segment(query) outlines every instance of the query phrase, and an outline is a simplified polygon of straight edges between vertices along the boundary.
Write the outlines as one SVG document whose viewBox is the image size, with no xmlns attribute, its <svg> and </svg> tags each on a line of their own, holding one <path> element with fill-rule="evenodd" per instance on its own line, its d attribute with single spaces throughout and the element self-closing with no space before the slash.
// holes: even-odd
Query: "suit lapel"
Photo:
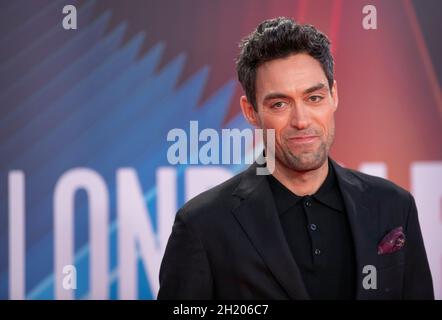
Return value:
<svg viewBox="0 0 442 320">
<path fill-rule="evenodd" d="M 356 272 L 356 299 L 362 299 L 375 298 L 378 290 L 368 290 L 363 288 L 363 278 L 367 275 L 362 272 L 364 267 L 368 265 L 372 265 L 377 259 L 376 245 L 377 241 L 376 236 L 378 232 L 379 221 L 378 216 L 374 211 L 369 209 L 370 203 L 369 203 L 367 187 L 363 182 L 348 170 L 341 167 L 331 159 L 331 162 L 335 170 L 338 182 L 342 195 L 346 209 L 347 215 L 353 238 L 355 251 L 357 269 Z"/>
<path fill-rule="evenodd" d="M 255 164 L 248 168 L 242 178 L 241 182 L 232 194 L 241 198 L 239 205 L 232 210 L 235 217 L 241 225 L 256 249 L 274 276 L 287 293 L 293 299 L 309 299 L 308 294 L 306 290 L 298 267 L 291 253 L 285 238 L 279 219 L 271 191 L 268 185 L 266 176 L 260 176 L 256 175 L 256 168 L 259 167 Z"/>
</svg>

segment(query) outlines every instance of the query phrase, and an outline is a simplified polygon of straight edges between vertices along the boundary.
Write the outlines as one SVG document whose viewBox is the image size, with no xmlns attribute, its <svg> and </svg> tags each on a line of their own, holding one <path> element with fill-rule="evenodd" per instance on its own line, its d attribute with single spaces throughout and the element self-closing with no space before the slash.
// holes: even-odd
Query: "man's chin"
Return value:
<svg viewBox="0 0 442 320">
<path fill-rule="evenodd" d="M 327 159 L 327 156 L 320 156 L 313 154 L 307 154 L 303 154 L 297 155 L 290 154 L 286 156 L 284 161 L 289 168 L 295 171 L 303 172 L 306 171 L 310 171 L 318 169 L 322 166 Z"/>
</svg>

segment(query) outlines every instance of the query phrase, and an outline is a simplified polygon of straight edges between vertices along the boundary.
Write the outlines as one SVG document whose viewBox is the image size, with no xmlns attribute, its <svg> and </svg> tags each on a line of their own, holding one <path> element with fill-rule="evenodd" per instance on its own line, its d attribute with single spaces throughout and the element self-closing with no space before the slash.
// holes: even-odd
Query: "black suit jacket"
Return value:
<svg viewBox="0 0 442 320">
<path fill-rule="evenodd" d="M 272 194 L 265 176 L 256 175 L 256 163 L 245 171 L 216 187 L 197 196 L 185 204 L 177 214 L 161 266 L 158 299 L 309 299 L 301 274 L 287 244 L 277 213 Z M 344 168 L 332 161 L 345 204 L 354 242 L 357 270 L 356 299 L 433 299 L 433 285 L 419 224 L 415 202 L 410 193 L 386 180 Z M 406 238 L 405 246 L 399 251 L 378 256 L 377 246 L 386 233 L 399 226 L 403 227 Z M 363 289 L 363 278 L 368 275 L 361 272 L 366 265 L 376 266 L 377 289 Z"/>
</svg>

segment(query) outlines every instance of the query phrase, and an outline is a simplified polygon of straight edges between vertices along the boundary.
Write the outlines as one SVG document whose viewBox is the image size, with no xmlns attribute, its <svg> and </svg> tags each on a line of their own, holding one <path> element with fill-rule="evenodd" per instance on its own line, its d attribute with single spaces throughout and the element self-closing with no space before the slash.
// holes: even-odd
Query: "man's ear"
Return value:
<svg viewBox="0 0 442 320">
<path fill-rule="evenodd" d="M 338 107 L 339 98 L 338 97 L 338 91 L 337 84 L 336 80 L 334 80 L 331 95 L 332 93 L 332 98 L 335 111 Z"/>
<path fill-rule="evenodd" d="M 247 97 L 243 95 L 240 99 L 240 103 L 241 109 L 243 114 L 246 119 L 252 126 L 259 127 L 259 125 L 257 117 L 257 113 L 250 102 L 248 101 Z"/>
</svg>

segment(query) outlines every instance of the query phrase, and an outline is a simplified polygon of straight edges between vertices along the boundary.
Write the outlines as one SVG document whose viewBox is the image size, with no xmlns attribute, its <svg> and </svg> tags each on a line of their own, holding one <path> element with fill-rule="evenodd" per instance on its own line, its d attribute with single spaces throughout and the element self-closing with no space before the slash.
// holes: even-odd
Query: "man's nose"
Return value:
<svg viewBox="0 0 442 320">
<path fill-rule="evenodd" d="M 305 106 L 301 103 L 299 104 L 298 104 L 293 108 L 290 117 L 291 115 L 291 125 L 295 128 L 299 130 L 301 130 L 307 128 L 310 124 L 310 118 L 308 112 L 308 111 Z"/>
</svg>

